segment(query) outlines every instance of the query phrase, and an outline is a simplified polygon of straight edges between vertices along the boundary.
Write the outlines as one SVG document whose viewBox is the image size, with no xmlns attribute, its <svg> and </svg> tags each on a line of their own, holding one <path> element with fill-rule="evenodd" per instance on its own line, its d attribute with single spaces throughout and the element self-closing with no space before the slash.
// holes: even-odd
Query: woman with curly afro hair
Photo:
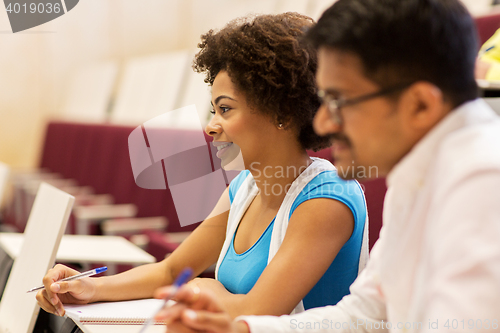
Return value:
<svg viewBox="0 0 500 333">
<path fill-rule="evenodd" d="M 319 105 L 314 79 L 317 63 L 315 49 L 302 41 L 302 36 L 314 22 L 309 18 L 294 12 L 275 15 L 262 15 L 234 20 L 222 29 L 204 34 L 194 61 L 194 70 L 207 74 L 205 81 L 212 86 L 213 117 L 205 129 L 212 138 L 224 169 L 243 169 L 223 194 L 213 212 L 171 255 L 161 262 L 142 266 L 114 276 L 84 279 L 68 283 L 50 284 L 61 277 L 77 273 L 63 266 L 57 266 L 46 275 L 48 289 L 38 293 L 39 304 L 47 311 L 64 314 L 63 303 L 106 301 L 152 297 L 156 288 L 171 284 L 184 267 L 192 267 L 195 276 L 216 263 L 216 279 L 198 278 L 189 282 L 193 289 L 208 288 L 218 297 L 231 316 L 246 315 L 280 315 L 335 303 L 349 292 L 349 287 L 363 267 L 363 233 L 367 216 L 363 193 L 357 182 L 340 180 L 331 162 L 307 156 L 306 148 L 315 150 L 328 146 L 328 139 L 313 134 L 312 121 Z M 169 287 L 156 290 L 156 296 L 164 296 Z"/>
</svg>

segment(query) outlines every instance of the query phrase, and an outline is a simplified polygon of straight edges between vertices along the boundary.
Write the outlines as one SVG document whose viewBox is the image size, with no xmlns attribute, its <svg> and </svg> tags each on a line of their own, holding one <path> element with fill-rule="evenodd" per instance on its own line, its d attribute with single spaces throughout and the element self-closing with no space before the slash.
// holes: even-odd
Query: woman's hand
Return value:
<svg viewBox="0 0 500 333">
<path fill-rule="evenodd" d="M 177 303 L 171 307 L 163 309 L 155 318 L 158 321 L 165 321 L 167 324 L 167 332 L 182 333 L 203 332 L 208 331 L 216 333 L 249 333 L 247 326 L 244 322 L 234 322 L 229 314 L 224 311 L 221 305 L 216 299 L 214 294 L 211 290 L 201 289 L 191 282 L 190 285 L 186 285 L 180 288 L 175 297 Z M 164 298 L 170 293 L 171 287 L 158 288 L 155 294 L 155 298 Z M 212 283 L 207 281 L 212 280 L 218 283 L 218 281 L 211 279 L 195 279 L 204 281 L 200 283 Z"/>
<path fill-rule="evenodd" d="M 61 316 L 63 316 L 65 312 L 63 303 L 85 304 L 90 302 L 95 293 L 95 284 L 92 278 L 85 278 L 72 281 L 62 282 L 56 282 L 62 279 L 78 274 L 79 272 L 63 265 L 58 264 L 53 268 L 49 270 L 43 279 L 44 289 L 39 291 L 36 296 L 39 305 L 43 310 Z"/>
</svg>

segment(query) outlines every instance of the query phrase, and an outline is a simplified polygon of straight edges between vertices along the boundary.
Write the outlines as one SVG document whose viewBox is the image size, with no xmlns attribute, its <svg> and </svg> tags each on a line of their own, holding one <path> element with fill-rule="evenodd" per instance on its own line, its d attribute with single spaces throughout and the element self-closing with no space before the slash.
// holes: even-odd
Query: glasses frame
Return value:
<svg viewBox="0 0 500 333">
<path fill-rule="evenodd" d="M 407 88 L 413 83 L 407 83 L 398 85 L 381 89 L 375 92 L 360 96 L 348 99 L 341 97 L 336 98 L 329 94 L 324 90 L 318 90 L 317 95 L 322 105 L 326 105 L 332 119 L 338 124 L 342 124 L 341 109 L 342 107 L 354 105 L 363 102 L 379 97 L 393 93 Z"/>
</svg>

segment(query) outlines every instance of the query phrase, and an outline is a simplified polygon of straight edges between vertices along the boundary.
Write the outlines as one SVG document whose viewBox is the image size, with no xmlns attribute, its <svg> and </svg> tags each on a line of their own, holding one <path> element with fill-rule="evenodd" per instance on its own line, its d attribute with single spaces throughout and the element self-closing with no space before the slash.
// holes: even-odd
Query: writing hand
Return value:
<svg viewBox="0 0 500 333">
<path fill-rule="evenodd" d="M 179 290 L 175 298 L 177 302 L 174 306 L 164 309 L 156 316 L 155 320 L 164 320 L 167 324 L 167 332 L 188 333 L 208 331 L 216 333 L 249 333 L 245 323 L 233 321 L 230 315 L 224 311 L 222 307 L 216 299 L 213 293 L 209 290 L 201 289 L 195 286 L 186 285 Z M 168 294 L 170 287 L 165 287 L 157 290 L 155 293 L 155 298 L 161 298 Z"/>
</svg>

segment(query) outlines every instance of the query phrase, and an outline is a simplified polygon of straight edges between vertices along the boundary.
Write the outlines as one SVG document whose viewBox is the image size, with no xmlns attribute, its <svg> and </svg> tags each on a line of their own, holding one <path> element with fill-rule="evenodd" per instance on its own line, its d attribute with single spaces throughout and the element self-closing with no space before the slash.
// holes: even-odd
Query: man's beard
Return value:
<svg viewBox="0 0 500 333">
<path fill-rule="evenodd" d="M 333 156 L 333 162 L 337 169 L 337 173 L 339 177 L 345 180 L 351 180 L 357 178 L 355 173 L 356 167 L 353 160 L 353 156 L 349 155 L 351 159 L 347 160 L 337 160 L 339 156 L 335 156 L 335 150 L 332 150 Z M 327 135 L 331 144 L 338 143 L 347 147 L 352 155 L 352 146 L 350 140 L 344 135 L 340 133 L 335 133 Z"/>
</svg>

